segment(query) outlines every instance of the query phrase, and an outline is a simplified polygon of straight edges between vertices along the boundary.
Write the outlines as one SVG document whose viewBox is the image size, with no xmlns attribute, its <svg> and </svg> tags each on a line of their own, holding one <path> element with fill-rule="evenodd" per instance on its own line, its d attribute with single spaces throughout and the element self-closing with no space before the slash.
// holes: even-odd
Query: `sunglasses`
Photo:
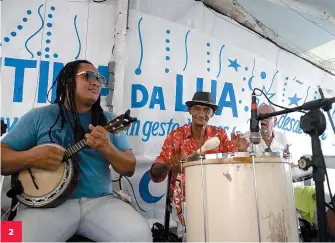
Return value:
<svg viewBox="0 0 335 243">
<path fill-rule="evenodd" d="M 106 85 L 106 81 L 104 77 L 100 74 L 90 70 L 86 70 L 76 74 L 77 76 L 81 75 L 85 75 L 85 77 L 86 77 L 88 81 L 98 81 L 100 87 L 105 87 Z"/>
</svg>

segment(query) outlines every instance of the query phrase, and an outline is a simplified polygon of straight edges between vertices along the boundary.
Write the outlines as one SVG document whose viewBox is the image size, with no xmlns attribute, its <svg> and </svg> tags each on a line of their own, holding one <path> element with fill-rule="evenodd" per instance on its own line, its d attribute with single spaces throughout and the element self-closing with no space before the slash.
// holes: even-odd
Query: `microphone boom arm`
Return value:
<svg viewBox="0 0 335 243">
<path fill-rule="evenodd" d="M 257 116 L 257 120 L 262 120 L 279 115 L 284 114 L 286 114 L 298 111 L 307 110 L 314 110 L 322 108 L 326 112 L 330 110 L 332 106 L 332 102 L 333 104 L 335 101 L 335 97 L 327 99 L 324 98 L 308 102 L 307 102 L 300 106 L 298 106 L 294 108 L 286 108 L 286 109 L 270 113 L 265 114 L 261 114 Z"/>
<path fill-rule="evenodd" d="M 265 114 L 259 114 L 257 117 L 257 119 L 258 121 L 270 118 L 271 117 L 277 116 L 279 115 L 286 114 L 294 112 L 301 110 L 301 106 L 300 108 L 299 106 L 294 108 L 289 108 L 287 109 L 274 112 Z"/>
</svg>

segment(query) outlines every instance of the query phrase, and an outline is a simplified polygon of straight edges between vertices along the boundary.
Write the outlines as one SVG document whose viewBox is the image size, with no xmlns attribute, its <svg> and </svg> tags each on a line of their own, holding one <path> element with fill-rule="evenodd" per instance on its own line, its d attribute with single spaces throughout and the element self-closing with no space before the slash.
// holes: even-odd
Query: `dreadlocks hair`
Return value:
<svg viewBox="0 0 335 243">
<path fill-rule="evenodd" d="M 57 84 L 56 97 L 54 101 L 49 103 L 58 104 L 59 112 L 57 117 L 54 123 L 50 128 L 48 132 L 50 140 L 54 142 L 51 136 L 51 132 L 53 127 L 57 124 L 60 117 L 61 119 L 61 129 L 63 129 L 66 122 L 69 122 L 73 130 L 75 138 L 75 142 L 77 142 L 83 138 L 84 138 L 84 130 L 81 125 L 78 111 L 75 102 L 75 94 L 76 86 L 75 77 L 78 71 L 80 64 L 84 63 L 93 65 L 92 63 L 86 60 L 78 60 L 67 63 L 62 69 L 59 74 L 48 92 Z M 99 125 L 104 126 L 107 122 L 100 104 L 100 95 L 97 100 L 92 107 L 92 125 L 94 126 Z M 71 112 L 71 119 L 69 116 L 64 107 L 65 102 Z"/>
</svg>

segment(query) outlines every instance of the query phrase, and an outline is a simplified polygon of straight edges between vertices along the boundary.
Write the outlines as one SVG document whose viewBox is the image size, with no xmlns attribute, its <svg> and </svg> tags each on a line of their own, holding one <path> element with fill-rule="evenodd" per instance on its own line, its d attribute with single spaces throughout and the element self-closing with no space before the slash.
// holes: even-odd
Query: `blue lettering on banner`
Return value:
<svg viewBox="0 0 335 243">
<path fill-rule="evenodd" d="M 177 73 L 176 82 L 176 96 L 175 107 L 175 111 L 182 111 L 186 112 L 188 111 L 187 107 L 184 103 L 182 98 L 183 96 L 183 76 L 178 74 Z"/>
<path fill-rule="evenodd" d="M 131 89 L 131 108 L 140 108 L 145 107 L 150 98 L 149 109 L 153 109 L 157 103 L 160 110 L 165 110 L 164 97 L 162 87 L 154 86 L 151 98 L 148 89 L 144 85 L 140 84 L 132 84 Z M 224 108 L 231 108 L 233 117 L 238 117 L 238 114 L 236 100 L 233 84 L 225 81 L 218 104 L 221 107 L 217 110 L 216 115 L 221 115 Z M 188 109 L 183 99 L 183 75 L 177 73 L 176 77 L 175 100 L 175 111 L 188 112 Z M 211 84 L 211 91 L 213 95 L 214 100 L 216 103 L 217 85 L 217 81 L 212 79 Z M 203 78 L 198 77 L 196 81 L 196 91 L 203 91 Z"/>
<path fill-rule="evenodd" d="M 4 57 L 4 66 L 14 68 L 14 83 L 13 102 L 18 103 L 24 102 L 23 99 L 23 90 L 25 78 L 25 70 L 29 68 L 30 69 L 37 69 L 37 60 L 31 60 L 6 57 Z M 57 77 L 60 71 L 64 67 L 64 63 L 54 62 L 52 66 L 53 68 L 52 82 L 49 81 L 49 77 L 50 61 L 39 61 L 39 77 L 38 84 L 37 103 L 47 103 L 47 94 L 49 82 L 51 86 Z M 108 80 L 108 66 L 98 65 L 98 71 Z M 54 100 L 56 96 L 57 82 L 52 90 L 51 101 L 55 101 Z M 108 96 L 108 88 L 102 88 L 101 92 L 101 96 Z"/>
<path fill-rule="evenodd" d="M 233 117 L 238 117 L 236 102 L 236 100 L 234 90 L 232 83 L 230 83 L 226 82 L 222 91 L 221 97 L 218 104 L 219 106 L 219 108 L 216 113 L 217 115 L 221 115 L 222 111 L 224 107 L 229 107 L 232 109 L 232 113 Z M 227 101 L 227 97 L 229 96 L 229 101 Z"/>
<path fill-rule="evenodd" d="M 62 63 L 55 62 L 53 68 L 53 81 L 55 81 L 59 73 L 64 66 Z M 57 82 L 56 82 L 52 89 L 52 95 L 51 99 L 52 103 L 56 98 L 57 84 Z"/>
<path fill-rule="evenodd" d="M 134 108 L 140 108 L 145 106 L 148 100 L 148 92 L 144 85 L 138 84 L 134 84 L 132 85 L 131 94 L 131 107 Z M 138 100 L 138 93 L 139 91 L 142 95 L 142 99 L 140 100 Z"/>
<path fill-rule="evenodd" d="M 40 103 L 46 103 L 47 99 L 48 80 L 49 68 L 49 62 L 47 61 L 41 61 L 40 64 L 39 84 L 38 91 L 38 97 L 37 102 Z"/>
<path fill-rule="evenodd" d="M 215 80 L 211 80 L 211 93 L 213 97 L 214 103 L 216 103 L 217 89 L 217 81 Z M 217 112 L 216 114 L 218 114 Z"/>
<path fill-rule="evenodd" d="M 177 128 L 186 124 L 190 124 L 192 119 L 188 119 L 187 123 L 183 124 L 180 124 L 176 122 L 175 123 L 173 119 L 168 120 L 170 121 L 159 121 L 143 120 L 145 121 L 138 120 L 132 123 L 130 127 L 127 128 L 126 133 L 129 136 L 142 136 L 141 140 L 144 142 L 148 142 L 152 137 L 162 137 L 167 135 L 173 130 Z"/>
<path fill-rule="evenodd" d="M 154 86 L 151 95 L 145 86 L 140 84 L 133 84 L 131 92 L 131 108 L 141 108 L 147 105 L 149 109 L 154 109 L 158 108 L 161 110 L 166 110 L 164 95 L 164 90 L 158 86 Z M 15 75 L 14 82 L 14 87 L 13 102 L 18 103 L 23 102 L 23 91 L 25 76 L 25 70 L 29 68 L 32 69 L 36 69 L 37 65 L 37 60 L 30 60 L 4 57 L 4 66 L 9 67 L 13 67 Z M 39 75 L 37 101 L 39 103 L 46 103 L 48 98 L 47 95 L 49 83 L 51 86 L 56 79 L 60 71 L 64 66 L 64 64 L 59 62 L 54 62 L 51 66 L 49 61 L 39 61 Z M 236 100 L 233 85 L 226 82 L 224 86 L 218 103 L 221 107 L 216 114 L 221 115 L 224 108 L 231 108 L 233 117 L 238 117 Z M 187 112 L 187 108 L 183 101 L 183 75 L 177 73 L 176 80 L 175 107 L 175 111 Z M 98 65 L 98 71 L 108 80 L 108 66 Z M 198 77 L 196 81 L 196 91 L 203 91 L 203 78 Z M 214 95 L 214 98 L 216 102 L 217 86 L 217 81 L 213 79 L 211 83 L 212 85 L 211 90 Z M 54 101 L 56 96 L 57 83 L 52 87 L 51 97 L 51 101 Z M 101 90 L 101 96 L 107 96 L 109 91 L 106 87 Z M 49 82 L 49 73 L 52 66 L 52 75 L 53 81 Z"/>
<path fill-rule="evenodd" d="M 178 111 L 187 112 L 188 110 L 187 106 L 184 104 L 183 99 L 183 75 L 177 74 L 176 79 L 176 84 L 175 107 L 175 111 Z M 197 78 L 196 88 L 196 92 L 204 91 L 203 90 L 203 78 Z"/>
<path fill-rule="evenodd" d="M 36 68 L 37 62 L 36 60 L 28 60 L 12 58 L 7 58 L 7 56 L 4 60 L 4 66 L 13 67 L 15 68 L 14 89 L 13 103 L 14 102 L 22 102 L 23 91 L 24 81 L 24 77 L 25 69 L 28 68 Z"/>
<path fill-rule="evenodd" d="M 153 109 L 156 104 L 159 105 L 160 109 L 161 110 L 165 110 L 164 98 L 163 93 L 162 87 L 160 87 L 154 86 L 153 92 L 152 93 L 152 97 L 150 102 L 149 109 Z"/>
<path fill-rule="evenodd" d="M 105 77 L 106 83 L 106 87 L 108 84 L 108 78 L 109 74 L 108 70 L 108 66 L 104 66 L 100 65 L 99 67 L 98 65 L 98 72 Z M 110 93 L 109 92 L 108 88 L 101 88 L 101 96 L 106 96 Z"/>
<path fill-rule="evenodd" d="M 143 84 L 132 84 L 131 89 L 131 108 L 141 108 L 146 106 L 150 109 L 155 109 L 166 110 L 163 87 L 154 86 L 151 94 Z M 153 121 L 142 121 L 143 123 L 139 121 L 133 124 L 127 131 L 130 136 L 138 136 L 141 131 L 143 143 L 149 141 L 151 137 L 160 136 L 165 136 L 173 130 L 182 125 L 171 120 L 163 122 Z M 26 69 L 36 69 L 38 60 L 32 60 L 4 57 L 4 66 L 14 68 L 14 81 L 13 102 L 18 103 L 23 102 L 23 94 L 25 78 L 25 73 Z M 50 70 L 52 66 L 52 78 L 54 81 L 65 64 L 58 62 L 53 62 L 51 66 L 49 61 L 39 61 L 39 74 L 37 100 L 38 103 L 47 103 L 47 96 L 48 86 L 53 84 L 48 79 Z M 238 116 L 236 100 L 233 83 L 225 82 L 217 103 L 217 95 L 218 93 L 216 80 L 211 80 L 211 90 L 214 100 L 220 107 L 215 114 L 220 116 L 225 108 L 231 108 L 233 118 Z M 290 117 L 286 114 L 281 117 L 275 125 L 279 129 L 299 134 L 304 133 L 300 127 L 300 121 Z M 187 108 L 183 100 L 183 75 L 177 74 L 176 76 L 175 111 L 187 112 Z M 98 70 L 107 80 L 108 76 L 108 66 L 99 65 Z M 203 91 L 203 78 L 197 76 L 196 85 L 196 91 Z M 19 118 L 15 117 L 11 122 L 8 118 L 3 118 L 8 125 L 8 131 L 15 125 Z M 52 87 L 51 100 L 53 102 L 56 96 L 57 83 Z M 106 96 L 109 92 L 107 88 L 101 89 L 101 96 Z M 328 137 L 326 132 L 322 134 L 321 139 L 324 140 Z M 140 125 L 142 125 L 142 129 L 140 131 Z M 222 126 L 226 129 L 230 128 Z"/>
<path fill-rule="evenodd" d="M 149 170 L 145 172 L 141 179 L 139 183 L 139 193 L 144 202 L 152 204 L 158 202 L 165 194 L 162 195 L 157 197 L 152 195 L 149 190 L 149 184 L 151 180 L 150 174 L 150 170 Z"/>
<path fill-rule="evenodd" d="M 139 108 L 144 107 L 147 103 L 149 99 L 149 94 L 147 90 L 144 85 L 138 84 L 133 84 L 131 89 L 132 93 L 131 98 L 131 107 L 134 108 Z M 165 110 L 166 108 L 165 109 L 164 97 L 162 87 L 154 86 L 152 93 L 151 99 L 150 100 L 149 109 L 153 109 L 157 104 L 159 106 L 160 110 Z M 142 97 L 139 101 L 139 93 Z"/>
<path fill-rule="evenodd" d="M 12 128 L 16 125 L 19 119 L 18 117 L 13 117 L 15 118 L 11 119 L 8 117 L 1 117 L 1 121 L 2 119 L 7 126 L 7 132 L 10 132 Z"/>
</svg>

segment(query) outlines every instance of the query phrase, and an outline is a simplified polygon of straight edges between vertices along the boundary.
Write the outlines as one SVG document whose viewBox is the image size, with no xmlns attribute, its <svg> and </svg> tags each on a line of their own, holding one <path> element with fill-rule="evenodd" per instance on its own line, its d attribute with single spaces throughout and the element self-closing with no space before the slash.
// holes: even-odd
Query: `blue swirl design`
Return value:
<svg viewBox="0 0 335 243">
<path fill-rule="evenodd" d="M 221 72 L 221 61 L 222 57 L 221 59 L 222 55 L 222 51 L 225 46 L 226 45 L 222 45 L 220 50 L 219 59 L 219 70 L 217 75 L 216 78 L 218 78 Z"/>
<path fill-rule="evenodd" d="M 81 41 L 78 33 L 77 24 L 76 19 L 77 21 L 77 14 L 74 18 L 74 26 L 76 34 L 78 41 L 78 45 L 79 43 L 78 48 L 78 52 L 75 58 L 75 60 L 78 59 L 79 56 L 81 51 Z"/>
<path fill-rule="evenodd" d="M 274 79 L 278 72 L 278 70 L 277 70 L 272 79 L 272 81 L 270 87 L 267 91 L 267 93 L 271 90 L 274 80 Z"/>
<path fill-rule="evenodd" d="M 183 71 L 185 71 L 188 63 L 188 55 L 187 42 L 188 36 L 190 32 L 190 30 L 188 30 L 185 36 L 185 57 L 186 55 L 185 65 Z"/>
<path fill-rule="evenodd" d="M 41 15 L 40 11 L 43 6 L 43 4 L 41 4 L 38 9 L 38 14 L 40 18 L 42 23 L 41 24 L 40 28 L 32 35 L 26 40 L 25 44 L 25 48 L 31 55 L 31 60 L 34 56 L 32 52 L 31 52 L 27 46 L 28 42 L 36 35 L 41 31 L 44 25 L 44 20 L 42 16 Z"/>
<path fill-rule="evenodd" d="M 308 97 L 310 88 L 312 86 L 309 86 L 307 90 L 307 93 L 305 99 L 303 103 L 305 103 Z"/>
<path fill-rule="evenodd" d="M 139 64 L 136 70 L 135 69 L 135 74 L 138 75 L 142 74 L 141 73 L 141 68 L 143 57 L 143 47 L 142 38 L 141 31 L 140 27 L 141 27 L 140 25 L 143 18 L 144 17 L 141 17 L 138 23 L 138 33 L 140 44 L 140 59 Z"/>
</svg>

